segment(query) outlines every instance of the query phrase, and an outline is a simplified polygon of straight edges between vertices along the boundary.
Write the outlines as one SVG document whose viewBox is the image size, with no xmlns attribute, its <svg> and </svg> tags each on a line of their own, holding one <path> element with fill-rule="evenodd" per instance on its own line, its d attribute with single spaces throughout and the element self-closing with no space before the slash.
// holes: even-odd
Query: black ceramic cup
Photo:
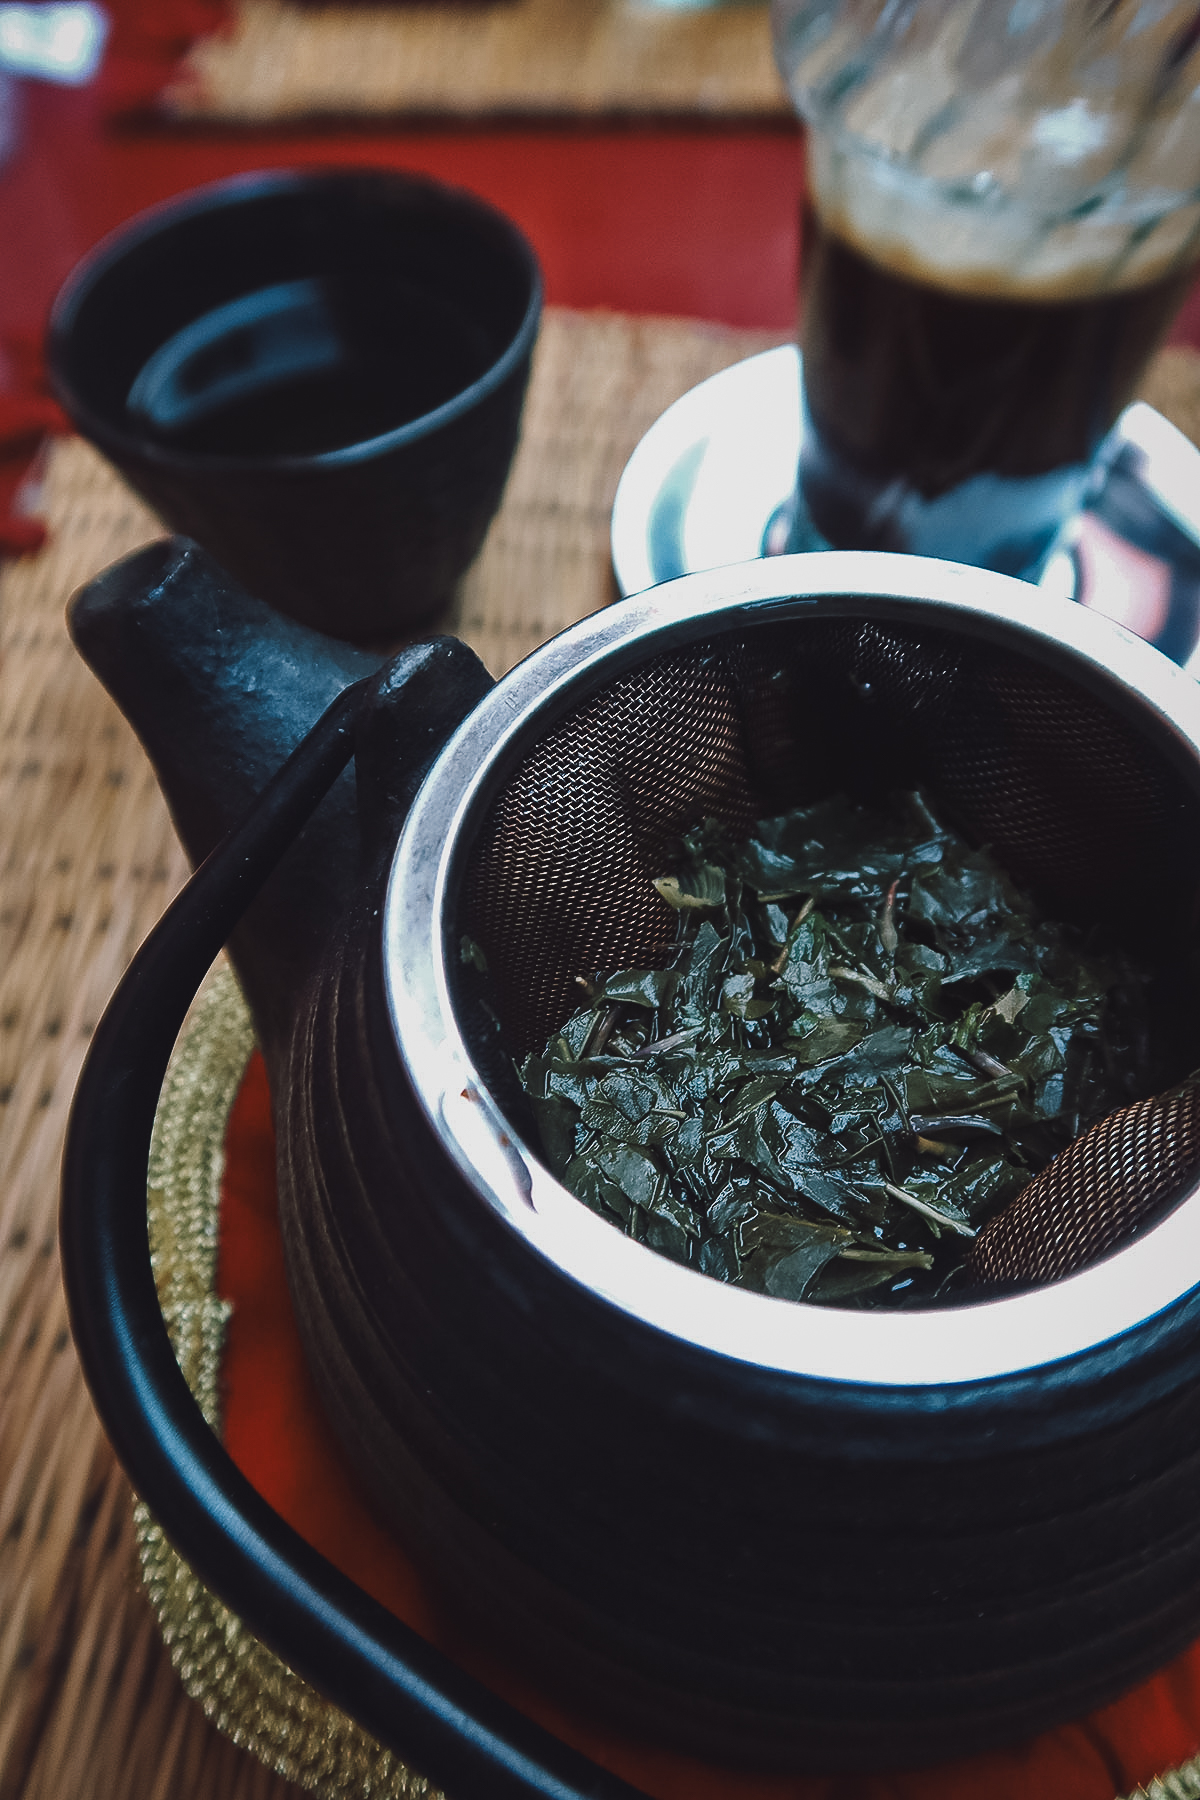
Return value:
<svg viewBox="0 0 1200 1800">
<path fill-rule="evenodd" d="M 252 592 L 297 620 L 353 642 L 386 645 L 443 607 L 476 552 L 499 502 L 515 446 L 541 307 L 541 275 L 529 243 L 506 217 L 474 197 L 421 177 L 381 170 L 261 172 L 212 185 L 153 209 L 106 239 L 71 273 L 52 310 L 48 355 L 52 384 L 73 421 L 171 527 L 195 539 Z"/>
</svg>

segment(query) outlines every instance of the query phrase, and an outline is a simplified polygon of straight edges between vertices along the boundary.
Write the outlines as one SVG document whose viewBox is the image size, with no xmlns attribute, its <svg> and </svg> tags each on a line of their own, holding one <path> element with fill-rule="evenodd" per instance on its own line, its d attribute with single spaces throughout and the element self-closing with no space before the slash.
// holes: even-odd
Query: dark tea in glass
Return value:
<svg viewBox="0 0 1200 1800">
<path fill-rule="evenodd" d="M 798 481 L 805 514 L 824 540 L 838 547 L 885 548 L 953 558 L 1036 579 L 1066 518 L 1080 506 L 1103 461 L 1105 441 L 1187 291 L 1200 249 L 1199 13 L 1185 5 L 1133 29 L 1138 7 L 1096 8 L 1074 0 L 1028 0 L 1018 6 L 915 0 L 900 8 L 848 0 L 775 0 L 779 59 L 810 129 L 803 237 L 801 335 L 805 418 Z"/>
</svg>

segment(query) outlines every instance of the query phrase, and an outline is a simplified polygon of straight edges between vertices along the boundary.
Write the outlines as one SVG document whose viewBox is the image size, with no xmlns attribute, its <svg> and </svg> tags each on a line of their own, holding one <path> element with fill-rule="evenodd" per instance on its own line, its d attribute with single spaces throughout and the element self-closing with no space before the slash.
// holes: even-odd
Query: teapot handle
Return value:
<svg viewBox="0 0 1200 1800">
<path fill-rule="evenodd" d="M 139 1494 L 168 1526 L 173 1544 L 204 1582 L 241 1617 L 258 1637 L 383 1744 L 462 1800 L 646 1800 L 646 1796 L 565 1745 L 487 1690 L 337 1570 L 274 1511 L 242 1475 L 204 1419 L 176 1363 L 158 1302 L 149 1252 L 146 1201 L 149 1149 L 158 1096 L 178 1032 L 205 974 L 241 915 L 352 756 L 359 712 L 377 680 L 371 675 L 345 688 L 267 785 L 249 815 L 211 852 L 141 946 L 97 1028 L 75 1095 L 64 1153 L 61 1226 L 64 1278 L 73 1333 L 100 1417 Z"/>
</svg>

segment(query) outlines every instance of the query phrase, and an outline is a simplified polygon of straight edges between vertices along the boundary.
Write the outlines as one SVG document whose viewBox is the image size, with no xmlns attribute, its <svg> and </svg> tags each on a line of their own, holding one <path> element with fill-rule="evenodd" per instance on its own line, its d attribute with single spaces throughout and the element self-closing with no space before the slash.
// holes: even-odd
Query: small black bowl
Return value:
<svg viewBox="0 0 1200 1800">
<path fill-rule="evenodd" d="M 171 527 L 196 539 L 250 591 L 305 624 L 359 643 L 388 643 L 443 606 L 478 549 L 500 499 L 516 442 L 543 295 L 533 249 L 509 219 L 472 196 L 421 177 L 381 170 L 257 173 L 212 185 L 147 212 L 102 242 L 70 275 L 52 310 L 47 358 L 55 391 L 74 422 Z"/>
</svg>

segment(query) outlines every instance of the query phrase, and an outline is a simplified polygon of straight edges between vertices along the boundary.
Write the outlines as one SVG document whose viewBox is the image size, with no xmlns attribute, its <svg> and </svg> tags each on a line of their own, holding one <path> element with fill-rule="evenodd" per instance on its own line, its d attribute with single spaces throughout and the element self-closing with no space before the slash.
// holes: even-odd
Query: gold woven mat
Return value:
<svg viewBox="0 0 1200 1800">
<path fill-rule="evenodd" d="M 285 0 L 236 0 L 232 30 L 197 43 L 161 105 L 175 119 L 259 123 L 311 116 L 592 117 L 619 115 L 787 119 L 792 112 L 772 55 L 767 5 L 762 1 L 685 10 L 653 5 L 650 0 L 504 0 L 487 7 L 445 1 L 407 6 L 289 6 Z"/>
<path fill-rule="evenodd" d="M 282 1800 L 294 1791 L 225 1741 L 183 1697 L 131 1572 L 133 1550 L 127 1490 L 91 1411 L 67 1333 L 55 1247 L 58 1164 L 69 1101 L 91 1029 L 129 957 L 186 871 L 153 777 L 129 729 L 68 644 L 63 605 L 77 585 L 160 530 L 154 519 L 86 445 L 66 439 L 47 454 L 35 503 L 52 530 L 45 552 L 8 565 L 0 576 L 0 1800 Z M 506 500 L 448 627 L 467 637 L 497 674 L 550 634 L 611 598 L 607 544 L 608 509 L 624 459 L 657 413 L 695 382 L 772 340 L 678 323 L 550 312 L 539 347 L 521 444 Z"/>
<path fill-rule="evenodd" d="M 297 1780 L 325 1800 L 446 1800 L 442 1795 L 312 1689 L 262 1644 L 237 1617 L 203 1586 L 141 1503 L 134 1512 L 142 1579 L 183 1686 L 224 1732 L 268 1766 Z M 219 1430 L 220 1354 L 228 1308 L 214 1293 L 219 1202 L 226 1125 L 254 1040 L 249 1014 L 231 969 L 223 968 L 213 976 L 178 1045 L 157 1109 L 148 1183 L 149 1236 L 160 1302 L 184 1376 L 211 1427 Z"/>
</svg>

